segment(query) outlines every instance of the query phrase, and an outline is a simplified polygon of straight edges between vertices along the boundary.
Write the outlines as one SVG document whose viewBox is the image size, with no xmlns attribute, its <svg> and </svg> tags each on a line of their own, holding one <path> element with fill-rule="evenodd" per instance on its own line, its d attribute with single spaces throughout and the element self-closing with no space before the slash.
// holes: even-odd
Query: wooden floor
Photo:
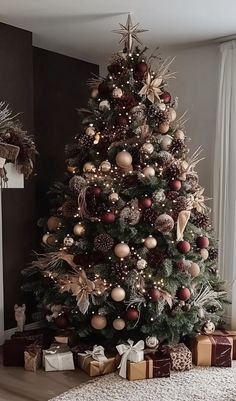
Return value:
<svg viewBox="0 0 236 401">
<path fill-rule="evenodd" d="M 2 361 L 0 361 L 0 401 L 46 401 L 68 390 L 69 389 L 89 380 L 90 378 L 83 372 L 79 370 L 63 372 L 46 372 L 40 369 L 36 373 L 24 371 L 24 368 L 6 367 L 2 366 Z"/>
</svg>

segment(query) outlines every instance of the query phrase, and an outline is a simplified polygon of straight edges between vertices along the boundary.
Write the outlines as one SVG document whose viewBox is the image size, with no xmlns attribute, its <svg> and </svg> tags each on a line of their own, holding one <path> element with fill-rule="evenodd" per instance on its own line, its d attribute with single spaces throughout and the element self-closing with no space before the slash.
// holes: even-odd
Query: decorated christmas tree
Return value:
<svg viewBox="0 0 236 401">
<path fill-rule="evenodd" d="M 140 43 L 138 34 L 145 31 L 133 24 L 129 15 L 126 25 L 120 25 L 121 42 L 124 46 L 124 50 L 112 55 L 106 78 L 96 77 L 89 82 L 90 96 L 87 108 L 79 110 L 81 117 L 81 131 L 75 138 L 74 143 L 66 146 L 67 171 L 63 182 L 55 183 L 50 189 L 51 217 L 39 221 L 44 230 L 42 240 L 44 252 L 38 255 L 31 267 L 24 270 L 24 274 L 28 279 L 23 289 L 34 292 L 38 303 L 37 318 L 42 317 L 58 328 L 75 327 L 82 338 L 98 333 L 106 338 L 137 335 L 141 337 L 152 336 L 160 341 L 177 342 L 185 335 L 195 334 L 203 329 L 211 331 L 220 322 L 226 295 L 217 270 L 217 248 L 210 224 L 210 209 L 205 205 L 204 190 L 201 186 L 195 169 L 200 159 L 200 148 L 191 154 L 188 148 L 188 139 L 185 129 L 185 116 L 176 116 L 177 101 L 173 100 L 166 84 L 173 76 L 169 69 L 171 59 L 164 60 L 156 53 L 149 56 L 146 47 L 142 50 L 134 46 L 134 41 Z"/>
</svg>

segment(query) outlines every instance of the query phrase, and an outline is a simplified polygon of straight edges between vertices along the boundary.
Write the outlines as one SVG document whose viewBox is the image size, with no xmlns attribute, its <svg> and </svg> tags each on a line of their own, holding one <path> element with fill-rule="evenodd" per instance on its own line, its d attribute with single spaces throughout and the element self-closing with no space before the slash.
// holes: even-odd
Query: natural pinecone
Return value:
<svg viewBox="0 0 236 401">
<path fill-rule="evenodd" d="M 149 208 L 145 210 L 143 214 L 143 218 L 144 222 L 149 224 L 154 225 L 157 217 L 157 214 L 153 208 Z"/>
<path fill-rule="evenodd" d="M 176 199 L 177 197 L 178 199 L 179 193 L 176 191 L 168 191 L 166 194 L 166 198 L 172 201 Z"/>
<path fill-rule="evenodd" d="M 208 249 L 209 254 L 208 259 L 212 261 L 217 260 L 218 258 L 218 249 L 216 248 L 212 248 L 214 247 Z"/>
<path fill-rule="evenodd" d="M 168 122 L 168 116 L 166 112 L 161 110 L 157 110 L 156 116 L 156 120 L 157 124 L 162 124 L 160 123 Z"/>
<path fill-rule="evenodd" d="M 105 233 L 106 234 L 100 234 L 95 237 L 94 241 L 94 245 L 96 249 L 97 250 L 105 253 L 106 252 L 110 251 L 114 244 L 114 242 L 111 236 Z"/>
<path fill-rule="evenodd" d="M 157 153 L 157 161 L 160 166 L 167 166 L 171 163 L 173 158 L 171 154 L 172 153 L 170 153 L 166 151 L 163 150 Z"/>
<path fill-rule="evenodd" d="M 183 140 L 174 138 L 170 146 L 170 151 L 173 155 L 178 156 L 176 155 L 181 155 L 183 153 L 187 150 L 187 147 L 184 141 Z"/>
<path fill-rule="evenodd" d="M 194 221 L 197 227 L 204 229 L 206 229 L 208 228 L 210 224 L 210 220 L 209 216 L 206 215 L 202 213 L 196 212 L 195 215 Z"/>
<path fill-rule="evenodd" d="M 165 173 L 165 174 L 169 179 L 173 178 L 177 178 L 180 174 L 180 170 L 179 169 L 175 163 L 172 163 L 168 168 Z"/>
<path fill-rule="evenodd" d="M 172 208 L 175 214 L 176 212 L 177 214 L 184 210 L 186 210 L 188 205 L 188 201 L 186 197 L 182 196 L 178 196 L 174 201 L 173 199 L 173 206 Z"/>
<path fill-rule="evenodd" d="M 67 218 L 72 218 L 78 211 L 78 206 L 76 202 L 69 200 L 62 205 L 62 215 Z"/>
<path fill-rule="evenodd" d="M 155 118 L 158 112 L 157 108 L 153 105 L 152 105 L 150 106 L 149 106 L 147 114 L 148 117 L 152 119 Z"/>
</svg>

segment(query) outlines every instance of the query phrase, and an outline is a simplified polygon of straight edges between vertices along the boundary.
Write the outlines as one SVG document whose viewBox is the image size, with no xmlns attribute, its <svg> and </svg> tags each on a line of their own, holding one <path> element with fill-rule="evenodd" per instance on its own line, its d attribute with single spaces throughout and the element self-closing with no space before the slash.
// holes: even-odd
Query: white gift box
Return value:
<svg viewBox="0 0 236 401">
<path fill-rule="evenodd" d="M 59 347 L 55 347 L 48 350 L 43 350 L 43 365 L 45 369 L 45 371 L 57 371 L 70 370 L 74 370 L 75 368 L 74 364 L 73 355 L 71 351 L 67 351 L 63 352 L 63 350 Z"/>
<path fill-rule="evenodd" d="M 118 365 L 119 371 L 119 375 L 125 378 L 127 377 L 127 361 L 133 362 L 136 363 L 140 362 L 144 360 L 144 341 L 142 340 L 138 341 L 135 345 L 133 341 L 129 339 L 126 344 L 121 344 L 117 346 L 116 347 L 118 351 L 121 356 L 121 361 L 119 367 Z"/>
</svg>

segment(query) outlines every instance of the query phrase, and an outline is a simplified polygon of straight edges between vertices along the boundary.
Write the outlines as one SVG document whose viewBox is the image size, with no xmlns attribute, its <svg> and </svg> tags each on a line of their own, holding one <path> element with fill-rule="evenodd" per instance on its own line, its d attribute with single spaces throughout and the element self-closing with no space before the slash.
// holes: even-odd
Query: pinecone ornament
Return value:
<svg viewBox="0 0 236 401">
<path fill-rule="evenodd" d="M 157 216 L 157 214 L 153 208 L 149 208 L 145 210 L 143 214 L 143 218 L 144 222 L 149 224 L 153 226 L 155 223 Z"/>
<path fill-rule="evenodd" d="M 176 164 L 174 163 L 172 163 L 167 169 L 165 172 L 166 177 L 170 179 L 174 178 L 174 179 L 178 177 L 180 175 L 180 171 Z"/>
<path fill-rule="evenodd" d="M 168 122 L 169 118 L 168 120 L 168 116 L 166 112 L 158 109 L 156 115 L 156 120 L 157 124 L 159 124 L 163 123 Z"/>
<path fill-rule="evenodd" d="M 167 199 L 172 201 L 178 198 L 179 197 L 179 193 L 176 191 L 169 191 L 166 193 L 166 197 Z"/>
<path fill-rule="evenodd" d="M 176 157 L 181 157 L 181 156 L 185 151 L 186 153 L 187 147 L 184 141 L 183 140 L 174 138 L 170 146 L 170 152 Z"/>
<path fill-rule="evenodd" d="M 78 141 L 79 146 L 85 150 L 89 149 L 93 144 L 94 140 L 94 137 L 87 135 L 83 135 Z"/>
<path fill-rule="evenodd" d="M 94 242 L 95 249 L 104 253 L 105 253 L 111 250 L 114 244 L 113 238 L 108 234 L 104 233 L 105 234 L 100 234 L 95 237 Z"/>
<path fill-rule="evenodd" d="M 206 229 L 208 228 L 210 224 L 210 220 L 209 216 L 206 215 L 202 213 L 196 212 L 195 214 L 194 221 L 197 227 L 204 229 Z"/>
<path fill-rule="evenodd" d="M 212 247 L 208 249 L 209 254 L 208 259 L 212 261 L 214 261 L 218 259 L 218 249 L 213 247 Z"/>
<path fill-rule="evenodd" d="M 177 214 L 184 210 L 186 210 L 188 206 L 188 201 L 186 197 L 182 196 L 178 196 L 174 201 L 173 199 L 173 206 L 172 208 L 174 212 L 175 213 Z"/>
</svg>

